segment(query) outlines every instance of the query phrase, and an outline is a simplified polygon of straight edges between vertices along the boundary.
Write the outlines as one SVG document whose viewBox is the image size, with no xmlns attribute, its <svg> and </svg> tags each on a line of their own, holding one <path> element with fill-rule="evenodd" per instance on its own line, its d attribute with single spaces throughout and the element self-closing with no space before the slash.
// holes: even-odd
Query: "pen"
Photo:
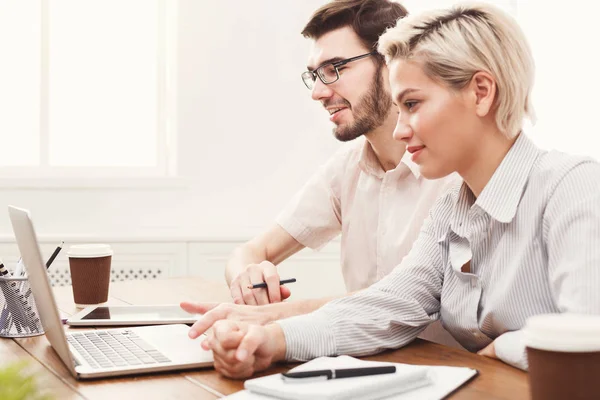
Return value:
<svg viewBox="0 0 600 400">
<path fill-rule="evenodd" d="M 64 241 L 62 241 L 60 245 L 56 248 L 46 263 L 46 268 L 48 269 L 51 265 L 62 249 L 63 244 L 64 246 Z M 25 297 L 26 299 L 30 297 L 32 293 L 32 292 L 31 285 L 26 292 Z M 23 265 L 22 258 L 21 260 L 20 258 L 19 263 Z M 36 323 L 37 321 L 37 317 L 35 321 Z M 23 271 L 25 270 L 23 267 Z"/>
<path fill-rule="evenodd" d="M 0 314 L 0 332 L 5 332 L 3 331 L 9 332 L 10 328 L 9 323 L 9 300 L 7 294 L 6 288 L 5 288 L 3 282 L 1 288 L 5 298 L 5 303 L 2 310 Z M 5 269 L 3 264 L 0 259 L 0 265 L 3 267 L 0 267 L 0 276 L 4 277 L 10 273 Z"/>
<path fill-rule="evenodd" d="M 13 275 L 13 276 L 18 277 L 24 277 L 25 275 L 25 269 L 23 261 L 21 256 L 17 262 Z M 22 281 L 19 286 L 19 290 L 22 292 L 26 281 Z M 30 292 L 26 294 L 26 298 L 29 298 L 31 292 Z"/>
<path fill-rule="evenodd" d="M 55 250 L 50 257 L 46 263 L 46 268 L 49 268 L 50 266 L 57 256 L 62 249 L 62 247 L 64 243 L 64 240 Z"/>
<path fill-rule="evenodd" d="M 2 260 L 0 258 L 0 276 L 2 276 L 8 279 L 8 278 L 12 277 L 12 275 L 4 265 Z M 10 284 L 12 285 L 15 286 L 14 282 Z"/>
<path fill-rule="evenodd" d="M 16 277 L 20 277 L 24 275 L 25 271 L 23 262 L 21 257 L 20 257 L 17 262 L 16 266 L 14 270 L 14 276 Z"/>
<path fill-rule="evenodd" d="M 396 372 L 396 366 L 378 366 L 376 367 L 350 368 L 342 369 L 315 370 L 311 371 L 294 372 L 282 373 L 282 379 L 291 382 L 299 382 L 307 378 L 321 378 L 325 380 L 347 378 L 394 373 Z M 308 379 L 308 381 L 313 381 L 313 379 Z"/>
<path fill-rule="evenodd" d="M 246 286 L 250 289 L 265 288 L 267 288 L 267 284 L 264 282 L 261 283 L 253 284 Z M 296 282 L 296 280 L 295 278 L 291 278 L 291 279 L 280 280 L 280 285 Z"/>
<path fill-rule="evenodd" d="M 9 318 L 9 314 L 8 303 L 5 303 L 3 307 L 2 311 L 0 314 L 0 333 L 4 333 L 4 332 L 8 333 L 10 329 Z"/>
</svg>

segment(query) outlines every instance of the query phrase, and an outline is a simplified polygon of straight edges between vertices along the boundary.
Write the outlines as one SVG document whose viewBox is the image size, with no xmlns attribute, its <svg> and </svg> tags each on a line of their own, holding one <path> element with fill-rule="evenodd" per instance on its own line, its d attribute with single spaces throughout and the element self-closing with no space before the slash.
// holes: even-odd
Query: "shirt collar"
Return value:
<svg viewBox="0 0 600 400">
<path fill-rule="evenodd" d="M 414 176 L 417 180 L 421 176 L 420 172 L 420 168 L 417 164 L 413 162 L 411 158 L 411 153 L 407 152 L 406 150 L 400 162 L 407 166 Z"/>
<path fill-rule="evenodd" d="M 359 162 L 359 167 L 366 173 L 377 177 L 381 179 L 383 178 L 384 172 L 369 141 L 365 139 L 363 143 L 363 147 L 360 155 Z"/>
<path fill-rule="evenodd" d="M 453 190 L 451 194 L 453 199 L 453 204 L 454 204 L 452 217 L 450 223 L 449 229 L 440 239 L 440 241 L 445 240 L 447 233 L 454 232 L 462 237 L 466 237 L 468 230 L 468 224 L 469 212 L 476 199 L 472 192 L 465 182 L 463 182 L 458 190 Z"/>
<path fill-rule="evenodd" d="M 543 151 L 535 146 L 527 136 L 521 133 L 477 199 L 464 181 L 458 189 L 451 190 L 451 201 L 453 205 L 452 216 L 447 230 L 441 233 L 437 241 L 442 242 L 453 232 L 462 237 L 466 237 L 469 230 L 469 220 L 471 212 L 486 212 L 494 219 L 502 223 L 509 223 L 514 217 L 531 171 L 538 157 Z"/>
<path fill-rule="evenodd" d="M 532 168 L 539 156 L 543 151 L 536 146 L 525 134 L 520 134 L 515 142 L 506 155 L 477 199 L 475 203 L 497 221 L 504 223 L 511 222 L 515 215 Z"/>
<path fill-rule="evenodd" d="M 369 141 L 365 139 L 363 145 L 359 160 L 359 166 L 363 172 L 374 176 L 382 180 L 385 174 L 385 173 Z M 410 153 L 405 152 L 399 164 L 393 171 L 407 169 L 418 179 L 420 176 L 420 171 L 418 166 L 411 160 Z"/>
</svg>

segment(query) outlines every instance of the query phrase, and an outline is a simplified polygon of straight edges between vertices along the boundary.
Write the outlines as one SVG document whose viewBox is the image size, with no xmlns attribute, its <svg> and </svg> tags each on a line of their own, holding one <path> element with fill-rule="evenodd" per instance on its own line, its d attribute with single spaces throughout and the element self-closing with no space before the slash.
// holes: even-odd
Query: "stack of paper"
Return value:
<svg viewBox="0 0 600 400">
<path fill-rule="evenodd" d="M 307 399 L 316 400 L 321 399 L 326 400 L 359 399 L 372 400 L 377 399 L 412 400 L 440 400 L 455 390 L 475 375 L 477 371 L 469 368 L 410 365 L 406 364 L 366 361 L 347 356 L 321 357 L 294 368 L 292 372 L 301 371 L 331 369 L 355 368 L 384 365 L 396 365 L 396 373 L 353 378 L 335 379 L 319 382 L 293 383 L 285 382 L 281 377 L 281 373 L 245 381 L 245 390 L 227 397 L 232 400 L 243 400 L 247 399 L 266 400 L 276 398 L 280 399 L 301 400 Z M 409 377 L 415 377 L 415 371 L 426 369 L 427 382 L 416 382 Z"/>
</svg>

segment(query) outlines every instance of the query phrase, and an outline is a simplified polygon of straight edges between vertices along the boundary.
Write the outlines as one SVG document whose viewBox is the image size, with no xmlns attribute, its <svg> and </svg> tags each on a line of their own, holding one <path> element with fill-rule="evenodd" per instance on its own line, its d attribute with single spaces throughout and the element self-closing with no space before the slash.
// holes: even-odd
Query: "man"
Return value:
<svg viewBox="0 0 600 400">
<path fill-rule="evenodd" d="M 311 91 L 313 99 L 321 103 L 334 125 L 333 133 L 338 140 L 349 143 L 312 177 L 268 230 L 236 250 L 227 265 L 226 276 L 234 302 L 241 305 L 268 305 L 259 309 L 225 304 L 212 311 L 217 317 L 265 323 L 275 320 L 314 311 L 333 298 L 326 298 L 280 303 L 291 294 L 287 287 L 279 285 L 279 276 L 276 265 L 305 247 L 319 248 L 341 233 L 341 264 L 347 291 L 353 292 L 366 288 L 388 274 L 409 251 L 433 203 L 456 178 L 452 177 L 436 180 L 425 180 L 405 150 L 405 145 L 392 137 L 398 110 L 392 103 L 388 79 L 388 70 L 381 55 L 375 51 L 378 37 L 408 13 L 400 4 L 387 0 L 335 0 L 318 9 L 301 33 L 313 41 L 307 71 L 302 74 L 303 82 Z M 205 313 L 215 305 L 183 303 L 182 307 L 191 312 Z M 248 285 L 265 281 L 268 289 L 249 289 Z M 425 335 L 430 339 L 455 344 L 449 336 L 445 340 Z"/>
</svg>

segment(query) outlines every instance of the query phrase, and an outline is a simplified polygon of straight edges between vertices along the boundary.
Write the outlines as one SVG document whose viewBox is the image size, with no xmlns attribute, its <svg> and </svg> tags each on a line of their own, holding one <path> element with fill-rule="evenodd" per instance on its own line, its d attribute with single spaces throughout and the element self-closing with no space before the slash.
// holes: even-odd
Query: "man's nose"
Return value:
<svg viewBox="0 0 600 400">
<path fill-rule="evenodd" d="M 330 98 L 333 94 L 333 92 L 329 86 L 322 83 L 320 79 L 317 78 L 314 84 L 311 95 L 312 99 L 318 101 L 326 98 Z"/>
</svg>

